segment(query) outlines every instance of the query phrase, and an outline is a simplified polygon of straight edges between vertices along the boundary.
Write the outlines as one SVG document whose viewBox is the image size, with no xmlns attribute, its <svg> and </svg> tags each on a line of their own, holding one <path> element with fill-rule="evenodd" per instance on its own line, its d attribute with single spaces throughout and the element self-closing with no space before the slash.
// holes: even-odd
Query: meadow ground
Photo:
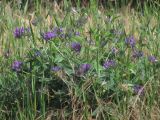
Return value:
<svg viewBox="0 0 160 120">
<path fill-rule="evenodd" d="M 159 3 L 156 3 L 157 6 L 144 4 L 143 10 L 139 8 L 131 9 L 127 6 L 119 8 L 114 6 L 108 9 L 100 7 L 93 1 L 89 7 L 73 7 L 65 0 L 63 5 L 59 5 L 55 3 L 46 2 L 45 6 L 36 0 L 35 5 L 28 9 L 28 3 L 23 4 L 21 3 L 0 1 L 0 91 L 0 120 L 159 120 L 160 118 L 160 58 L 160 16 Z"/>
</svg>

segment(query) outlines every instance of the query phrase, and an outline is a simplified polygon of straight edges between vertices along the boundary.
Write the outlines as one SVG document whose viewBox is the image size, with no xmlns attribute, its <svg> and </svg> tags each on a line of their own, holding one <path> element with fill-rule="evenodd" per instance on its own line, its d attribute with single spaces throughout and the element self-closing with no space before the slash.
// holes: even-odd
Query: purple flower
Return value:
<svg viewBox="0 0 160 120">
<path fill-rule="evenodd" d="M 148 59 L 150 62 L 154 63 L 158 61 L 155 57 L 156 56 L 149 56 Z"/>
<path fill-rule="evenodd" d="M 22 62 L 20 61 L 14 61 L 12 64 L 12 70 L 17 71 L 17 72 L 21 71 L 22 66 Z"/>
<path fill-rule="evenodd" d="M 22 34 L 23 36 L 25 32 L 25 28 L 23 27 L 18 28 L 18 27 L 14 30 L 13 34 L 14 32 L 14 37 L 17 38 L 21 38 L 22 36 Z"/>
<path fill-rule="evenodd" d="M 80 68 L 85 74 L 89 69 L 90 71 L 91 65 L 89 64 L 82 64 L 80 67 Z"/>
<path fill-rule="evenodd" d="M 80 52 L 81 50 L 81 44 L 77 42 L 72 42 L 71 47 L 75 52 Z"/>
<path fill-rule="evenodd" d="M 125 41 L 127 45 L 128 43 L 132 48 L 135 47 L 135 40 L 134 36 L 131 36 L 127 38 L 126 39 Z"/>
<path fill-rule="evenodd" d="M 76 36 L 80 36 L 80 32 L 75 32 L 75 34 Z"/>
<path fill-rule="evenodd" d="M 51 69 L 52 71 L 57 72 L 61 70 L 61 67 L 57 66 L 53 66 Z"/>
<path fill-rule="evenodd" d="M 143 57 L 143 52 L 141 51 L 134 51 L 132 57 L 134 58 L 138 58 Z"/>
<path fill-rule="evenodd" d="M 116 63 L 114 60 L 108 60 L 104 62 L 103 66 L 105 69 L 109 69 L 110 67 L 114 67 Z"/>
<path fill-rule="evenodd" d="M 91 65 L 89 64 L 81 64 L 78 71 L 78 75 L 83 75 L 88 72 L 91 68 Z"/>
<path fill-rule="evenodd" d="M 54 38 L 58 35 L 54 32 L 47 32 L 42 34 L 42 38 L 47 41 L 52 39 L 53 38 Z"/>
<path fill-rule="evenodd" d="M 144 93 L 144 87 L 141 85 L 135 85 L 133 88 L 135 94 L 143 95 Z"/>
</svg>

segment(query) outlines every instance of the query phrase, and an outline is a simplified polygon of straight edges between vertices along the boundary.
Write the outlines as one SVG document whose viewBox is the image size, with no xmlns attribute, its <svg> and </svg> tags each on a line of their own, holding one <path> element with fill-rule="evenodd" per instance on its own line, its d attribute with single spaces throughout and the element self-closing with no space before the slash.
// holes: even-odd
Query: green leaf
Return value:
<svg viewBox="0 0 160 120">
<path fill-rule="evenodd" d="M 64 59 L 61 55 L 57 55 L 55 58 L 54 62 L 59 63 L 63 61 Z"/>
</svg>

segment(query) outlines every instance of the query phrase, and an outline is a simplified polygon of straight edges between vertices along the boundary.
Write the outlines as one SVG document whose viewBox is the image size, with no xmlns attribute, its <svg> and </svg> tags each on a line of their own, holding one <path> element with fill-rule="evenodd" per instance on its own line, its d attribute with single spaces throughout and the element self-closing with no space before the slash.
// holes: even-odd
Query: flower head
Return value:
<svg viewBox="0 0 160 120">
<path fill-rule="evenodd" d="M 72 42 L 71 47 L 75 52 L 80 52 L 81 50 L 81 44 L 77 42 Z"/>
<path fill-rule="evenodd" d="M 91 65 L 89 64 L 82 64 L 80 67 L 80 68 L 85 74 L 91 67 Z"/>
<path fill-rule="evenodd" d="M 91 69 L 91 65 L 89 64 L 81 64 L 78 70 L 78 75 L 80 75 L 80 76 L 85 74 L 86 73 Z"/>
<path fill-rule="evenodd" d="M 149 56 L 148 59 L 150 62 L 154 63 L 158 61 L 155 57 L 156 56 Z"/>
<path fill-rule="evenodd" d="M 17 71 L 17 72 L 21 71 L 22 66 L 22 62 L 20 61 L 14 61 L 12 64 L 12 70 Z"/>
<path fill-rule="evenodd" d="M 104 62 L 103 66 L 105 69 L 109 69 L 110 67 L 114 67 L 116 63 L 114 60 L 108 60 Z"/>
<path fill-rule="evenodd" d="M 133 88 L 135 94 L 143 95 L 144 93 L 144 87 L 141 85 L 135 85 Z"/>
<path fill-rule="evenodd" d="M 52 71 L 57 72 L 61 70 L 61 67 L 57 66 L 53 66 L 51 69 Z"/>
<path fill-rule="evenodd" d="M 135 47 L 135 40 L 134 36 L 131 36 L 127 38 L 126 39 L 125 41 L 127 45 L 128 43 L 132 48 Z"/>
<path fill-rule="evenodd" d="M 52 32 L 47 32 L 42 34 L 42 38 L 47 41 L 52 39 L 53 38 L 54 38 L 58 35 L 56 33 L 51 31 Z"/>
<path fill-rule="evenodd" d="M 75 32 L 75 34 L 76 36 L 80 36 L 80 32 Z"/>
<path fill-rule="evenodd" d="M 22 36 L 22 34 L 23 36 L 25 32 L 25 28 L 23 27 L 18 28 L 18 27 L 14 30 L 13 34 L 14 32 L 14 37 L 17 38 L 21 38 Z"/>
</svg>

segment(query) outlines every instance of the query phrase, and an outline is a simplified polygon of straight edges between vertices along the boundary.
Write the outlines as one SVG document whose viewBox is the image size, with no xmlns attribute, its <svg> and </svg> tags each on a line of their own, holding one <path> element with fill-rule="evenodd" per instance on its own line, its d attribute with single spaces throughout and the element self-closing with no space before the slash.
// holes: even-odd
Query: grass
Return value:
<svg viewBox="0 0 160 120">
<path fill-rule="evenodd" d="M 159 112 L 160 114 L 159 92 L 160 82 L 159 84 L 160 76 L 159 74 L 160 66 L 159 60 L 160 56 L 159 49 L 160 44 L 159 40 L 160 38 L 159 7 L 144 5 L 144 11 L 131 9 L 127 7 L 105 9 L 97 6 L 96 3 L 92 3 L 90 7 L 79 7 L 75 8 L 71 7 L 69 2 L 65 1 L 63 6 L 48 3 L 46 7 L 37 0 L 35 2 L 35 6 L 29 11 L 27 2 L 22 8 L 18 3 L 11 4 L 1 1 L 0 9 L 0 37 L 0 118 L 4 120 L 64 120 L 62 119 L 75 120 L 106 120 L 156 120 L 160 119 Z M 16 27 L 30 28 L 17 39 L 13 33 Z M 56 36 L 45 40 L 44 34 L 49 31 L 53 31 L 53 29 L 57 31 Z M 14 61 L 19 61 L 23 63 L 17 69 L 13 68 Z M 73 42 L 79 43 L 81 47 L 72 47 Z M 91 68 L 81 67 L 85 64 L 89 64 Z M 150 61 L 149 56 L 153 56 L 156 58 Z M 144 54 L 135 54 L 136 50 Z M 128 37 L 130 43 L 125 43 Z M 110 62 L 110 60 L 114 60 L 114 64 Z M 61 68 L 55 70 L 57 66 Z"/>
</svg>

